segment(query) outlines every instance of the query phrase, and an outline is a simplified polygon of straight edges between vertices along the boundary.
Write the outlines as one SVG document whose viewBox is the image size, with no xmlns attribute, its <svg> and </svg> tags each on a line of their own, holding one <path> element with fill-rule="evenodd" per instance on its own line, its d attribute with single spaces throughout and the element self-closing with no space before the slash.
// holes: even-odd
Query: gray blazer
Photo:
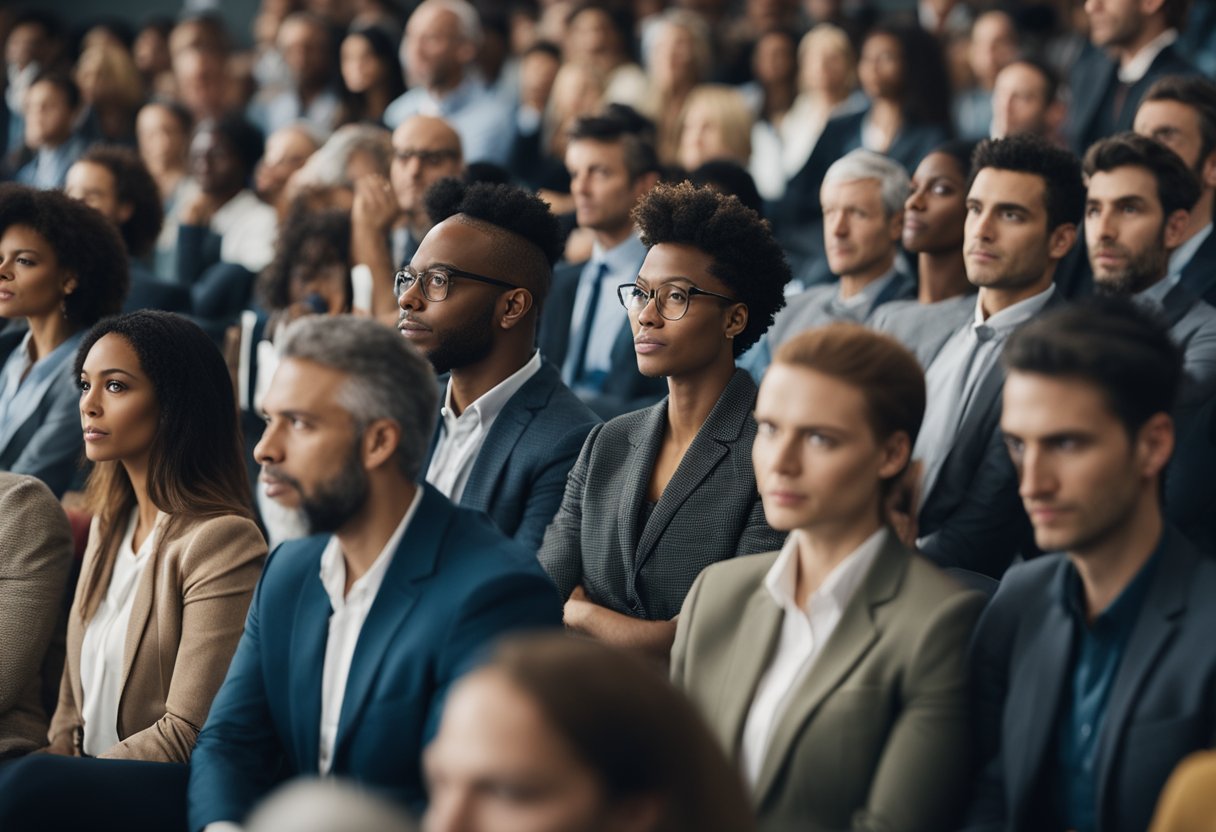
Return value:
<svg viewBox="0 0 1216 832">
<path fill-rule="evenodd" d="M 922 304 L 915 300 L 894 301 L 875 310 L 868 323 L 871 328 L 894 337 L 915 354 L 923 367 L 927 368 L 945 343 L 954 333 L 974 317 L 977 300 L 976 292 L 930 304 Z"/>
<path fill-rule="evenodd" d="M 915 279 L 897 271 L 890 282 L 867 304 L 846 314 L 836 309 L 834 305 L 839 293 L 839 285 L 837 281 L 810 287 L 789 299 L 787 306 L 776 315 L 772 326 L 765 337 L 773 350 L 794 336 L 812 328 L 843 320 L 854 320 L 860 323 L 866 322 L 886 303 L 913 298 L 916 291 Z"/>
<path fill-rule="evenodd" d="M 767 525 L 753 474 L 751 450 L 757 427 L 752 415 L 757 389 L 747 372 L 737 370 L 690 446 L 647 521 L 642 514 L 653 468 L 666 430 L 667 400 L 646 409 L 615 418 L 591 431 L 569 478 L 561 507 L 547 531 L 538 557 L 565 601 L 576 586 L 583 585 L 592 601 L 626 615 L 649 620 L 668 620 L 676 616 L 696 576 L 709 564 L 739 555 L 779 549 L 784 537 Z"/>
<path fill-rule="evenodd" d="M 44 708 L 43 686 L 57 684 L 63 660 L 62 637 L 54 653 L 50 650 L 57 623 L 62 620 L 62 601 L 73 556 L 71 530 L 64 512 L 46 486 L 35 477 L 0 472 L 0 759 L 22 754 L 45 745 L 49 717 Z"/>
</svg>

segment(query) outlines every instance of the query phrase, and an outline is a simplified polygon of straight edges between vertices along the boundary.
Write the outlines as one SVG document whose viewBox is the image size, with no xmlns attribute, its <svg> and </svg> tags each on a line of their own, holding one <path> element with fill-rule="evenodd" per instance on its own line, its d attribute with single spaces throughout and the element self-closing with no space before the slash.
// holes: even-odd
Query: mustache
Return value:
<svg viewBox="0 0 1216 832">
<path fill-rule="evenodd" d="M 269 478 L 277 480 L 288 485 L 297 491 L 303 493 L 302 485 L 299 480 L 283 472 L 278 466 L 272 465 L 262 465 L 262 474 Z"/>
</svg>

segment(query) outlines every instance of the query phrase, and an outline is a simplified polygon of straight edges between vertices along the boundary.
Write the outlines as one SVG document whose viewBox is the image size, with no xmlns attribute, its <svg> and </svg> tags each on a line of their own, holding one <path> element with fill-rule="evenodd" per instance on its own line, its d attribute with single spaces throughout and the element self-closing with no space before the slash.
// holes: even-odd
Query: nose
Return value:
<svg viewBox="0 0 1216 832">
<path fill-rule="evenodd" d="M 843 238 L 849 235 L 849 225 L 848 213 L 845 211 L 839 211 L 830 221 L 830 229 L 833 236 Z"/>
<path fill-rule="evenodd" d="M 98 390 L 95 386 L 87 390 L 81 392 L 79 408 L 82 417 L 95 418 L 101 414 L 101 409 L 98 394 Z"/>
<path fill-rule="evenodd" d="M 652 293 L 644 305 L 637 313 L 637 321 L 640 326 L 651 327 L 661 327 L 664 320 L 658 311 L 658 302 L 657 295 Z"/>
<path fill-rule="evenodd" d="M 1019 468 L 1019 493 L 1023 500 L 1041 499 L 1053 495 L 1056 488 L 1056 480 L 1047 461 L 1041 452 L 1028 446 L 1023 452 Z"/>
<path fill-rule="evenodd" d="M 924 210 L 924 203 L 923 199 L 925 192 L 925 188 L 916 188 L 911 191 L 904 204 L 905 211 L 914 212 L 919 212 Z"/>
<path fill-rule="evenodd" d="M 429 805 L 423 821 L 423 832 L 468 832 L 474 828 L 473 819 L 473 807 L 471 799 L 463 794 L 452 794 L 446 789 L 435 794 Z"/>
<path fill-rule="evenodd" d="M 421 289 L 421 280 L 416 281 L 403 292 L 398 299 L 398 307 L 403 311 L 415 311 L 425 306 L 426 300 Z"/>
<path fill-rule="evenodd" d="M 1114 212 L 1103 208 L 1097 210 L 1096 216 L 1092 215 L 1087 219 L 1087 226 L 1090 230 L 1090 234 L 1098 240 L 1103 241 L 1115 241 L 1118 236 L 1117 224 L 1113 222 Z"/>
<path fill-rule="evenodd" d="M 261 438 L 253 450 L 255 460 L 260 464 L 275 464 L 282 461 L 283 456 L 281 438 L 279 434 L 280 429 L 273 423 L 266 427 Z"/>
<path fill-rule="evenodd" d="M 994 226 L 992 220 L 992 213 L 988 211 L 982 211 L 979 215 L 974 217 L 971 221 L 971 235 L 983 240 L 990 240 L 994 239 Z"/>
</svg>

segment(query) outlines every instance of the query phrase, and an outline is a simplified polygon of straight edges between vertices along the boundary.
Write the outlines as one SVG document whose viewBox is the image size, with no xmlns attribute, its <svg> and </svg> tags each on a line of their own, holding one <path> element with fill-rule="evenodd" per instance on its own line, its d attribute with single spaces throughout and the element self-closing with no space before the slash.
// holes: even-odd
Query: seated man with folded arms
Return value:
<svg viewBox="0 0 1216 832">
<path fill-rule="evenodd" d="M 1001 427 L 1039 548 L 1054 553 L 1011 568 L 981 618 L 972 645 L 979 778 L 966 828 L 974 830 L 1068 830 L 1122 832 L 1146 829 L 1162 788 L 1176 765 L 1193 751 L 1216 746 L 1216 654 L 1210 645 L 1216 628 L 1216 561 L 1190 543 L 1161 516 L 1161 477 L 1176 444 L 1171 412 L 1182 380 L 1182 358 L 1166 327 L 1149 311 L 1123 298 L 1096 298 L 1079 305 L 1053 309 L 1012 336 L 1002 358 L 1007 371 Z"/>
<path fill-rule="evenodd" d="M 533 551 L 538 550 L 546 528 L 561 503 L 567 476 L 598 417 L 563 384 L 558 369 L 542 358 L 535 345 L 536 325 L 562 245 L 559 222 L 542 200 L 515 186 L 482 184 L 468 186 L 449 178 L 428 192 L 426 211 L 437 223 L 425 237 L 410 264 L 397 274 L 396 289 L 400 311 L 398 327 L 404 337 L 422 350 L 437 372 L 449 374 L 426 474 L 427 481 L 459 505 L 485 511 L 503 532 Z"/>
<path fill-rule="evenodd" d="M 330 775 L 354 779 L 416 810 L 426 801 L 419 755 L 437 729 L 445 695 L 451 683 L 473 665 L 484 646 L 507 631 L 557 626 L 561 615 L 559 600 L 532 552 L 507 540 L 483 514 L 454 506 L 431 486 L 417 484 L 439 406 L 432 367 L 397 333 L 371 320 L 346 316 L 306 316 L 285 331 L 281 362 L 263 402 L 268 427 L 255 451 L 270 498 L 302 511 L 314 536 L 281 544 L 271 555 L 254 597 L 242 639 L 195 747 L 188 791 L 190 829 L 232 829 L 277 782 L 299 775 Z"/>
</svg>

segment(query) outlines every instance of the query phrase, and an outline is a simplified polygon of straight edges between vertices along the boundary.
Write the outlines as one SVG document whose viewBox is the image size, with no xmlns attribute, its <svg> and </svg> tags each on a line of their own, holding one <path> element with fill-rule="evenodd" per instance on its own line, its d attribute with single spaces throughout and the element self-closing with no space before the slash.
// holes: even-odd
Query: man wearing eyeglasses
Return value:
<svg viewBox="0 0 1216 832">
<path fill-rule="evenodd" d="M 563 383 L 556 367 L 544 361 L 535 346 L 536 324 L 562 244 L 558 222 L 545 203 L 515 186 L 481 184 L 467 186 L 451 178 L 436 185 L 427 195 L 426 210 L 437 222 L 423 240 L 408 266 L 396 273 L 394 288 L 399 307 L 398 330 L 421 350 L 438 372 L 449 374 L 425 479 L 456 504 L 485 511 L 505 533 L 535 552 L 564 494 L 566 478 L 597 418 Z"/>
<path fill-rule="evenodd" d="M 396 304 L 388 291 L 395 271 L 409 261 L 433 224 L 425 209 L 424 196 L 429 187 L 442 178 L 459 175 L 463 169 L 462 144 L 457 132 L 441 118 L 419 115 L 405 120 L 392 134 L 393 159 L 390 168 L 390 181 L 378 175 L 367 175 L 355 183 L 355 197 L 352 209 L 352 280 L 358 285 L 357 270 L 370 277 L 373 288 L 371 312 L 389 322 L 396 317 Z"/>
</svg>

